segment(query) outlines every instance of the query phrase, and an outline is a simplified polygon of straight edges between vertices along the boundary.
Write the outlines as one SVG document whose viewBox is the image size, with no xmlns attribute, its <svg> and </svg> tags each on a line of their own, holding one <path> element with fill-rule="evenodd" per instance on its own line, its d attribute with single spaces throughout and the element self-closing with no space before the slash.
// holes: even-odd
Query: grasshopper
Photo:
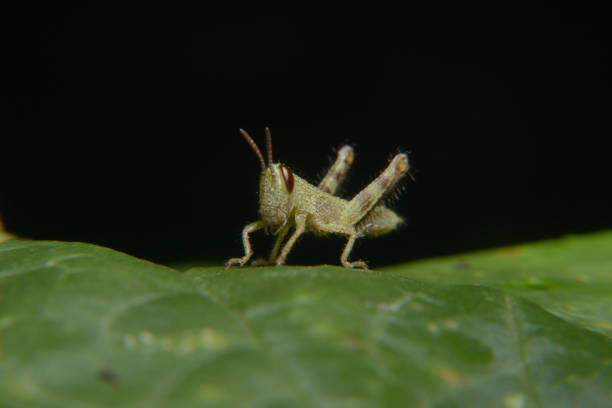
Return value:
<svg viewBox="0 0 612 408">
<path fill-rule="evenodd" d="M 245 130 L 239 129 L 241 134 L 257 155 L 262 169 L 259 188 L 260 220 L 246 225 L 242 232 L 242 239 L 245 252 L 245 256 L 229 259 L 226 263 L 226 269 L 235 264 L 245 265 L 253 255 L 249 234 L 261 229 L 278 236 L 268 259 L 269 264 L 282 265 L 299 237 L 306 231 L 347 235 L 348 239 L 340 258 L 341 264 L 348 268 L 367 268 L 367 264 L 364 260 L 349 261 L 348 257 L 356 240 L 363 236 L 375 236 L 390 232 L 404 221 L 401 217 L 381 203 L 382 198 L 390 191 L 399 179 L 409 171 L 410 167 L 407 154 L 401 153 L 396 154 L 385 170 L 365 188 L 350 200 L 346 200 L 334 195 L 343 180 L 354 158 L 353 149 L 346 144 L 338 151 L 336 160 L 318 186 L 314 186 L 293 173 L 284 163 L 273 163 L 271 131 L 265 127 L 267 158 L 266 162 L 257 145 Z M 293 227 L 293 232 L 285 243 L 285 238 Z"/>
</svg>

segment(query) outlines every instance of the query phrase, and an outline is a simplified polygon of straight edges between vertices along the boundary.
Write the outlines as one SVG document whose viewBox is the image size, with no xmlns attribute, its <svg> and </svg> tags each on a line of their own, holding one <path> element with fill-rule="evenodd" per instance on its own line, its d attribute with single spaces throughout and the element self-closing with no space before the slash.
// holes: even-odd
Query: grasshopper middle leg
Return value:
<svg viewBox="0 0 612 408">
<path fill-rule="evenodd" d="M 336 160 L 330 168 L 325 176 L 321 181 L 318 186 L 319 189 L 330 194 L 335 194 L 337 190 L 343 181 L 354 159 L 354 155 L 352 147 L 348 145 L 345 145 L 338 151 Z"/>
</svg>

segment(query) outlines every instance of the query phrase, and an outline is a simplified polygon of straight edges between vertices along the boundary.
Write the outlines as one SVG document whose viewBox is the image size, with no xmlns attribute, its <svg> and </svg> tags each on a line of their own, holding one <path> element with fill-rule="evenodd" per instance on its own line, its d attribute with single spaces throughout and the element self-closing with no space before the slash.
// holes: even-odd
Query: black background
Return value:
<svg viewBox="0 0 612 408">
<path fill-rule="evenodd" d="M 315 182 L 333 157 L 332 149 L 350 141 L 357 153 L 345 194 L 355 194 L 383 169 L 395 151 L 410 151 L 416 181 L 403 180 L 404 194 L 392 206 L 408 220 L 400 231 L 378 239 L 358 242 L 353 256 L 368 259 L 374 266 L 437 255 L 612 228 L 611 202 L 609 50 L 606 13 L 602 10 L 525 8 L 372 10 L 368 9 L 214 9 L 202 6 L 169 9 L 148 5 L 140 7 L 103 3 L 85 6 L 51 4 L 6 12 L 4 54 L 9 102 L 1 148 L 0 211 L 10 232 L 37 239 L 77 240 L 97 243 L 160 262 L 225 258 L 241 255 L 240 231 L 243 225 L 257 218 L 258 161 L 236 129 L 245 127 L 263 147 L 263 126 L 273 129 L 275 157 L 289 165 L 298 175 Z M 344 239 L 304 237 L 290 257 L 290 263 L 337 263 Z M 272 241 L 262 234 L 254 239 L 256 252 L 264 255 Z"/>
</svg>

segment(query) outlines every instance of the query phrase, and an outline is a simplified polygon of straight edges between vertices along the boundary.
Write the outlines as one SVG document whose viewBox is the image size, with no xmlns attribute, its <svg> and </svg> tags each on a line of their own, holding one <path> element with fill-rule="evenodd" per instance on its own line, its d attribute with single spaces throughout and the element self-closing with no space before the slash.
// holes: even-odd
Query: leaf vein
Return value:
<svg viewBox="0 0 612 408">
<path fill-rule="evenodd" d="M 525 347 L 526 342 L 522 335 L 523 331 L 523 325 L 514 308 L 515 302 L 509 295 L 504 295 L 504 310 L 506 314 L 506 320 L 508 323 L 511 332 L 514 333 L 514 338 L 519 356 L 521 365 L 518 377 L 524 390 L 534 406 L 538 407 L 542 406 L 536 390 L 532 376 L 528 366 L 529 360 L 528 352 Z"/>
</svg>

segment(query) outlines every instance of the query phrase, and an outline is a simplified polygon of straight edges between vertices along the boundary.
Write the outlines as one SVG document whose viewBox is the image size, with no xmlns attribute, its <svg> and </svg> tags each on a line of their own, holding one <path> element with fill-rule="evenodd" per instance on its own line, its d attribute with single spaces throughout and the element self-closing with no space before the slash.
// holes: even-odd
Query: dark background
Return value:
<svg viewBox="0 0 612 408">
<path fill-rule="evenodd" d="M 4 55 L 9 102 L 1 146 L 0 209 L 9 231 L 29 238 L 89 241 L 160 262 L 219 259 L 243 254 L 239 233 L 244 224 L 256 219 L 259 163 L 236 129 L 246 128 L 263 148 L 263 126 L 272 127 L 276 158 L 288 164 L 298 175 L 315 182 L 333 157 L 332 149 L 350 141 L 357 152 L 345 193 L 352 196 L 380 172 L 397 150 L 410 151 L 416 181 L 403 180 L 404 194 L 392 206 L 408 220 L 400 231 L 378 239 L 358 242 L 352 258 L 363 257 L 375 265 L 611 228 L 610 104 L 608 18 L 604 10 L 527 8 L 374 10 L 366 9 L 211 9 L 204 6 L 172 9 L 105 4 L 82 6 L 54 3 L 47 6 L 26 6 L 6 13 Z M 288 260 L 292 263 L 337 263 L 344 238 L 302 239 Z M 264 255 L 273 241 L 262 233 L 254 239 L 256 254 Z"/>
</svg>

